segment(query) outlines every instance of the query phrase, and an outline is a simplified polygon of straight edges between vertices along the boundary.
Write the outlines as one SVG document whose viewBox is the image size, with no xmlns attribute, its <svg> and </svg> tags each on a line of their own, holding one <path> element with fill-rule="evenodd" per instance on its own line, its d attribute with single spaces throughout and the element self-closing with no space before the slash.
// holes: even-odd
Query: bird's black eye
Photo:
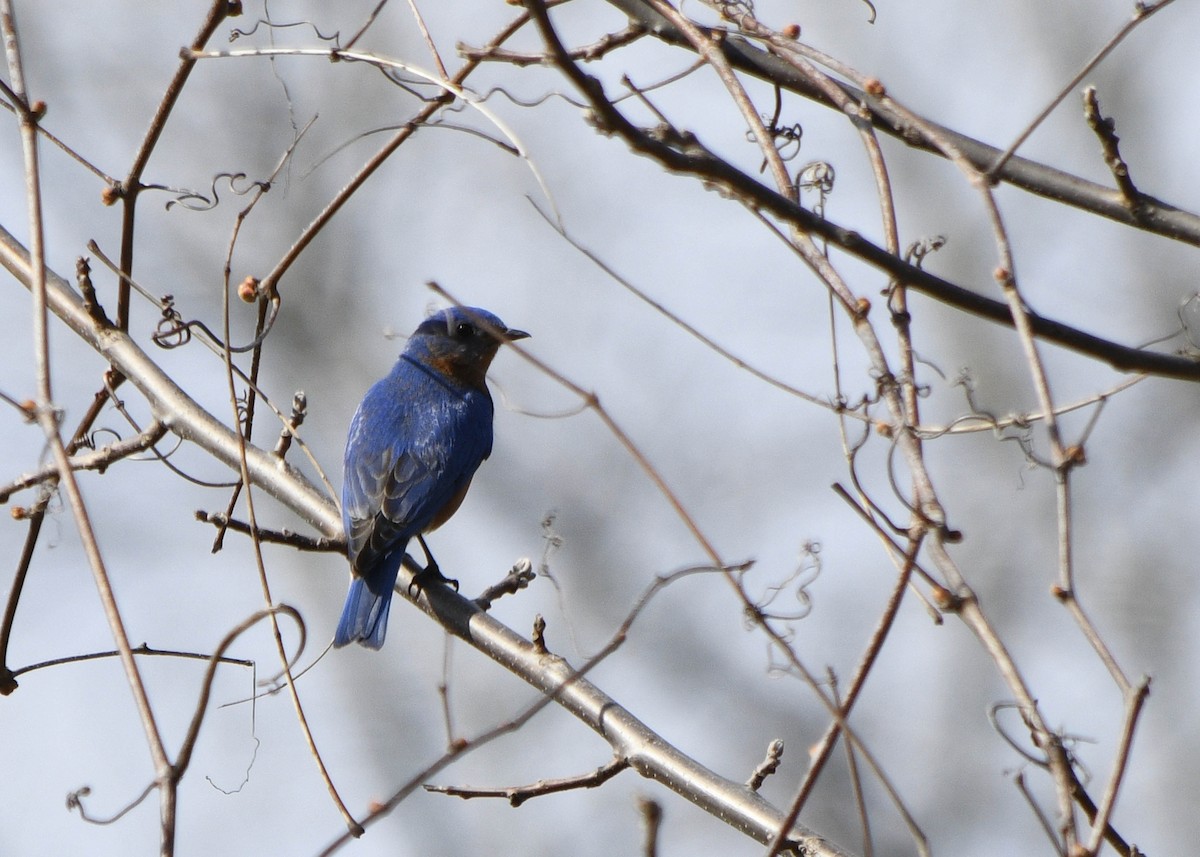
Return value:
<svg viewBox="0 0 1200 857">
<path fill-rule="evenodd" d="M 474 326 L 468 322 L 459 322 L 455 328 L 454 333 L 455 338 L 462 339 L 469 339 L 475 332 Z"/>
</svg>

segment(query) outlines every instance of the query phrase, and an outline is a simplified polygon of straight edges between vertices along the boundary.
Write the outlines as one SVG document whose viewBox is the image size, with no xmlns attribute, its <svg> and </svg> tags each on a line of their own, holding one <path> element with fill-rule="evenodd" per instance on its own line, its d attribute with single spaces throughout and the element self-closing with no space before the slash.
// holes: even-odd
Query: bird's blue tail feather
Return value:
<svg viewBox="0 0 1200 857">
<path fill-rule="evenodd" d="M 390 581 L 376 594 L 364 578 L 356 577 L 352 580 L 341 617 L 335 633 L 333 646 L 341 647 L 353 642 L 358 642 L 366 647 L 379 650 L 384 642 L 396 574 L 392 573 Z"/>
</svg>

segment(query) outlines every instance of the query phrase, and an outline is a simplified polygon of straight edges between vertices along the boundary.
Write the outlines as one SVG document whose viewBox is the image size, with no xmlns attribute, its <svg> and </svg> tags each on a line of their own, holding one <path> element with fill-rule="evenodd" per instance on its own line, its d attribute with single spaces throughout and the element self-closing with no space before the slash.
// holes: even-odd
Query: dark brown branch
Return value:
<svg viewBox="0 0 1200 857">
<path fill-rule="evenodd" d="M 1008 304 L 982 295 L 937 276 L 898 257 L 863 237 L 860 233 L 834 224 L 806 209 L 710 152 L 693 136 L 664 125 L 647 131 L 632 124 L 605 95 L 602 85 L 572 62 L 545 14 L 536 15 L 557 67 L 574 83 L 593 107 L 593 121 L 602 132 L 618 135 L 636 152 L 651 158 L 670 171 L 700 179 L 732 195 L 751 208 L 769 213 L 804 231 L 821 238 L 890 275 L 908 287 L 955 308 L 1010 327 L 1015 324 Z M 1187 358 L 1125 346 L 1030 311 L 1026 312 L 1029 324 L 1036 337 L 1102 361 L 1120 371 L 1143 373 L 1188 380 L 1200 380 L 1200 363 Z M 1200 221 L 1195 235 L 1200 242 Z M 531 9 L 541 8 L 537 3 L 529 3 Z"/>
<path fill-rule="evenodd" d="M 135 217 L 137 197 L 141 187 L 141 178 L 151 156 L 165 130 L 167 122 L 196 63 L 195 58 L 185 51 L 181 56 L 180 63 L 173 78 L 168 85 L 152 119 L 126 178 L 119 187 L 119 195 L 123 202 L 120 263 L 119 268 L 121 273 L 116 314 L 116 325 L 124 331 L 129 327 L 130 289 L 128 278 L 133 272 Z M 192 49 L 197 51 L 203 48 L 226 16 L 240 14 L 240 4 L 234 0 L 214 0 L 192 44 Z"/>
<path fill-rule="evenodd" d="M 303 551 L 324 552 L 339 552 L 345 550 L 345 542 L 343 537 L 312 537 L 303 535 L 287 529 L 279 530 L 272 530 L 259 527 L 256 532 L 260 542 L 286 545 Z M 222 530 L 227 529 L 247 535 L 251 535 L 251 527 L 246 523 L 222 513 L 210 513 L 203 510 L 196 510 L 195 517 L 198 521 L 211 524 Z"/>
<path fill-rule="evenodd" d="M 191 660 L 212 661 L 223 664 L 250 667 L 255 665 L 255 661 L 239 658 L 175 650 L 155 649 L 144 643 L 130 649 L 134 656 L 153 656 Z M 46 668 L 89 661 L 119 657 L 120 653 L 116 650 L 67 656 L 29 665 L 13 671 L 15 676 Z"/>
<path fill-rule="evenodd" d="M 1013 156 L 1005 162 L 994 178 L 1043 197 L 1163 236 L 1200 247 L 1200 216 L 1148 196 L 1143 197 L 1144 215 L 1138 218 L 1133 217 L 1120 193 L 1102 185 L 1018 156 Z M 910 146 L 941 155 L 932 137 L 949 141 L 980 171 L 987 172 L 1003 154 L 1002 150 L 932 122 L 926 123 L 933 133 L 927 137 L 875 98 L 853 86 L 842 83 L 841 88 L 853 101 L 865 106 L 867 119 L 876 128 Z M 759 48 L 741 36 L 724 35 L 718 46 L 734 68 L 779 86 L 812 101 L 841 112 L 841 107 L 785 61 Z M 694 51 L 686 36 L 641 0 L 607 0 L 664 43 Z"/>
<path fill-rule="evenodd" d="M 40 499 L 28 516 L 29 527 L 10 591 L 0 629 L 0 695 L 8 696 L 19 686 L 16 679 L 22 670 L 13 671 L 7 666 L 8 649 L 12 628 L 28 571 L 44 520 L 47 506 L 51 495 L 48 491 Z"/>
</svg>

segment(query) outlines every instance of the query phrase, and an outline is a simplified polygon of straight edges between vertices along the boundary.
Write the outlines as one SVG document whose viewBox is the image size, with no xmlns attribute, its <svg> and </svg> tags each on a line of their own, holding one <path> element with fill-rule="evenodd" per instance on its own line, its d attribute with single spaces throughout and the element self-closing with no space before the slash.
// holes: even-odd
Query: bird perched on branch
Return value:
<svg viewBox="0 0 1200 857">
<path fill-rule="evenodd" d="M 523 331 L 510 329 L 494 315 L 477 307 L 452 307 L 433 314 L 419 325 L 390 373 L 370 388 L 352 419 L 345 452 L 342 512 L 353 578 L 333 643 L 339 648 L 353 641 L 377 650 L 383 645 L 393 589 L 409 541 L 416 536 L 426 554 L 427 566 L 413 582 L 419 587 L 432 580 L 444 580 L 421 535 L 443 524 L 458 509 L 478 467 L 491 453 L 493 437 L 493 404 L 484 377 L 501 344 L 530 336 Z"/>
</svg>

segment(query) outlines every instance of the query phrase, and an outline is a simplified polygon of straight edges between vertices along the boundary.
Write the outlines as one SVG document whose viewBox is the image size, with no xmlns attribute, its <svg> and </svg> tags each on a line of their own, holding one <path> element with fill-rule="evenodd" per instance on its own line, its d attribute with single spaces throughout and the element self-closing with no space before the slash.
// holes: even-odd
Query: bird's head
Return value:
<svg viewBox="0 0 1200 857">
<path fill-rule="evenodd" d="M 426 318 L 417 328 L 408 343 L 406 354 L 455 381 L 482 388 L 487 370 L 501 344 L 529 337 L 528 333 L 507 327 L 497 316 L 481 308 L 456 306 L 443 309 Z"/>
</svg>

